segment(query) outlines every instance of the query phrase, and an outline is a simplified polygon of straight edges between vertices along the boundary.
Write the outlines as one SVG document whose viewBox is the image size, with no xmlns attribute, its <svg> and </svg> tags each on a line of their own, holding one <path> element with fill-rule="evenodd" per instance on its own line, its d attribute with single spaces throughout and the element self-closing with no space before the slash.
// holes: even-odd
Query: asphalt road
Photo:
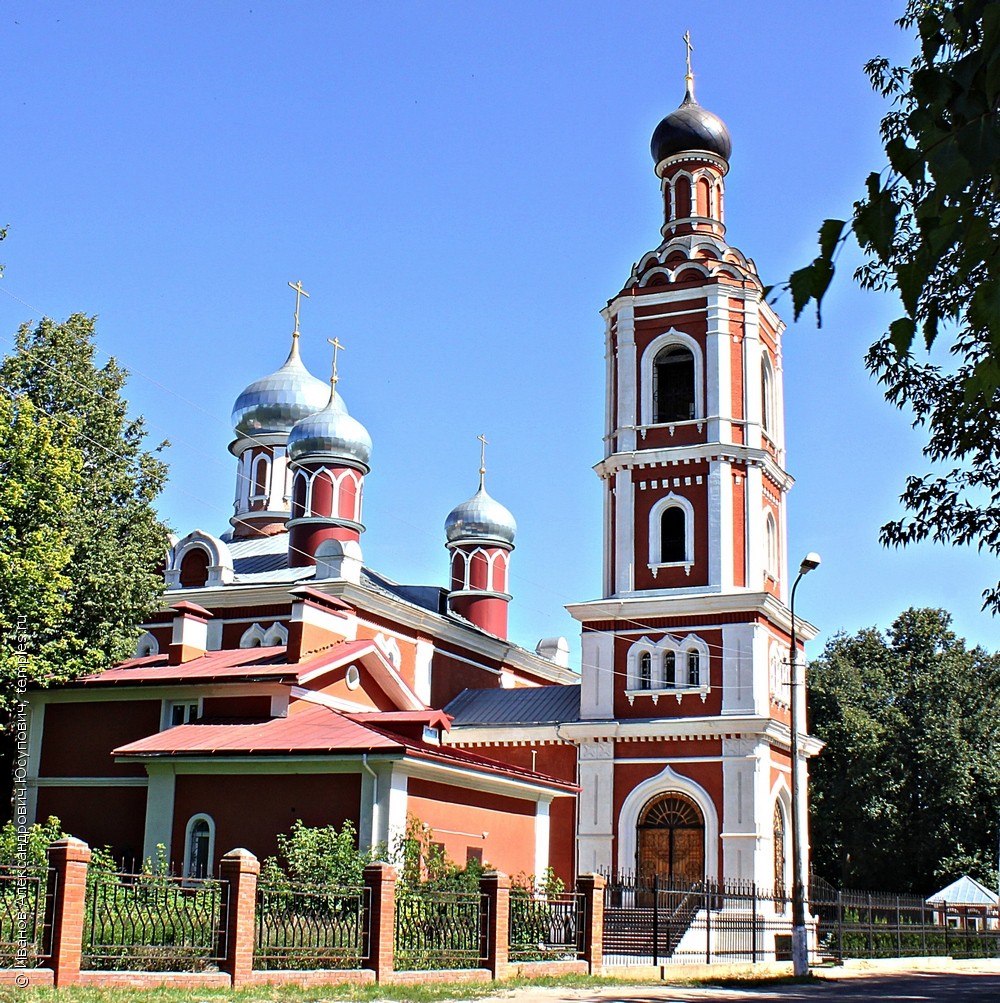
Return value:
<svg viewBox="0 0 1000 1003">
<path fill-rule="evenodd" d="M 838 979 L 822 979 L 806 985 L 778 985 L 760 988 L 682 988 L 669 986 L 628 986 L 593 989 L 539 989 L 518 990 L 503 996 L 510 1003 L 710 1003 L 728 1001 L 735 1003 L 791 1003 L 797 1001 L 820 1003 L 860 1003 L 873 1000 L 896 1001 L 910 1003 L 1000 1003 L 1000 974 L 971 972 L 912 972 L 908 973 L 864 973 Z"/>
</svg>

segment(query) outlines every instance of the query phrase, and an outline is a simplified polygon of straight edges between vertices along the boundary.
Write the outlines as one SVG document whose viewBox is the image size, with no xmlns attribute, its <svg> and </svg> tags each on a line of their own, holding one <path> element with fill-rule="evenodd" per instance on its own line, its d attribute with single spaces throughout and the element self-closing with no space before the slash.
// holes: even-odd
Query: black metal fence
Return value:
<svg viewBox="0 0 1000 1003">
<path fill-rule="evenodd" d="M 13 866 L 1 866 L 0 871 L 0 968 L 33 968 L 44 964 L 50 952 L 51 926 L 46 923 L 47 896 L 54 893 L 54 873 Z"/>
<path fill-rule="evenodd" d="M 836 890 L 824 884 L 814 883 L 810 895 L 810 912 L 817 917 L 819 955 L 837 960 L 848 958 L 893 958 L 943 956 L 962 958 L 1000 958 L 1000 918 L 995 907 L 949 906 L 944 903 L 928 903 L 918 896 Z"/>
<path fill-rule="evenodd" d="M 225 932 L 222 923 L 229 896 L 228 882 L 211 879 L 191 879 L 162 875 L 117 873 L 92 871 L 88 885 L 82 960 L 84 968 L 94 969 L 163 971 L 202 971 L 212 969 L 226 954 Z"/>
<path fill-rule="evenodd" d="M 483 964 L 486 949 L 485 940 L 488 918 L 489 900 L 479 892 L 461 893 L 419 891 L 403 895 L 396 900 L 394 940 L 396 970 L 423 970 L 445 968 L 477 968 Z"/>
<path fill-rule="evenodd" d="M 298 884 L 283 886 L 259 885 L 257 895 L 254 967 L 258 969 L 340 969 L 359 968 L 367 957 L 370 917 L 370 889 L 362 887 L 323 888 Z"/>
<path fill-rule="evenodd" d="M 576 960 L 583 948 L 583 896 L 578 894 L 548 895 L 516 887 L 511 889 L 509 905 L 509 957 L 511 961 Z"/>
<path fill-rule="evenodd" d="M 633 874 L 609 877 L 605 890 L 604 959 L 605 965 L 735 962 L 754 962 L 790 958 L 791 924 L 790 902 L 782 890 L 763 889 L 753 883 L 673 882 L 657 877 L 646 880 Z"/>
</svg>

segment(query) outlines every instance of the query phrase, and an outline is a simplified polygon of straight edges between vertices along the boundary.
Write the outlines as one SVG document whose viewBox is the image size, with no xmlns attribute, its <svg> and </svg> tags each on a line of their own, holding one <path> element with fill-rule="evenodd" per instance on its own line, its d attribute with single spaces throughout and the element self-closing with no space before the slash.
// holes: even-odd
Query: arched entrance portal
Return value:
<svg viewBox="0 0 1000 1003">
<path fill-rule="evenodd" d="M 703 881 L 705 876 L 705 825 L 703 813 L 691 798 L 678 792 L 658 796 L 647 803 L 640 814 L 637 829 L 637 867 L 640 880 L 650 883 L 655 877 L 674 883 L 693 883 Z"/>
</svg>

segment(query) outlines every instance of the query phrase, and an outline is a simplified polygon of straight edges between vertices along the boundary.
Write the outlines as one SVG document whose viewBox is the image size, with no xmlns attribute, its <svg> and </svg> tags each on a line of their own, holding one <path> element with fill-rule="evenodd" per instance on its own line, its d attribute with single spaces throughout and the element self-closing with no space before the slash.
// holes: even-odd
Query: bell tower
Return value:
<svg viewBox="0 0 1000 1003">
<path fill-rule="evenodd" d="M 635 871 L 669 877 L 754 880 L 763 886 L 787 885 L 791 876 L 779 853 L 790 818 L 789 610 L 786 547 L 786 496 L 793 483 L 785 468 L 781 334 L 785 326 L 767 303 L 754 262 L 727 241 L 724 187 L 733 147 L 727 125 L 696 101 L 688 36 L 688 64 L 683 101 L 653 130 L 651 154 L 662 197 L 663 219 L 658 246 L 642 255 L 604 310 L 606 375 L 605 453 L 596 467 L 604 494 L 602 598 L 568 607 L 582 628 L 581 715 L 594 735 L 580 750 L 579 870 Z M 683 815 L 685 838 L 663 840 L 656 833 Z M 799 620 L 798 638 L 808 640 L 816 629 Z M 803 737 L 803 756 L 819 751 L 815 741 Z"/>
</svg>

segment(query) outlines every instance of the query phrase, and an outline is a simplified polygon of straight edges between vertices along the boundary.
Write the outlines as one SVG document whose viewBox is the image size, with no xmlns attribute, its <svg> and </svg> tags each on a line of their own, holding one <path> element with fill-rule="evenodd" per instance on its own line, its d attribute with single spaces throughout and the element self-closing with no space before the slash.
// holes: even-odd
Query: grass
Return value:
<svg viewBox="0 0 1000 1003">
<path fill-rule="evenodd" d="M 506 980 L 502 982 L 466 983 L 441 982 L 418 985 L 337 985 L 302 988 L 290 985 L 253 987 L 241 990 L 206 988 L 140 989 L 124 988 L 66 987 L 57 991 L 52 989 L 14 990 L 0 989 L 0 1000 L 21 1003 L 135 1003 L 136 999 L 144 1003 L 339 1003 L 343 1001 L 350 1003 L 444 1003 L 448 1001 L 472 1001 L 503 994 L 519 988 L 542 987 L 575 989 L 620 987 L 628 985 L 666 985 L 659 980 L 634 979 L 628 980 L 577 975 L 571 976 Z M 749 972 L 746 976 L 707 977 L 667 980 L 676 985 L 741 988 L 808 982 L 812 977 L 762 975 L 758 977 Z"/>
</svg>

